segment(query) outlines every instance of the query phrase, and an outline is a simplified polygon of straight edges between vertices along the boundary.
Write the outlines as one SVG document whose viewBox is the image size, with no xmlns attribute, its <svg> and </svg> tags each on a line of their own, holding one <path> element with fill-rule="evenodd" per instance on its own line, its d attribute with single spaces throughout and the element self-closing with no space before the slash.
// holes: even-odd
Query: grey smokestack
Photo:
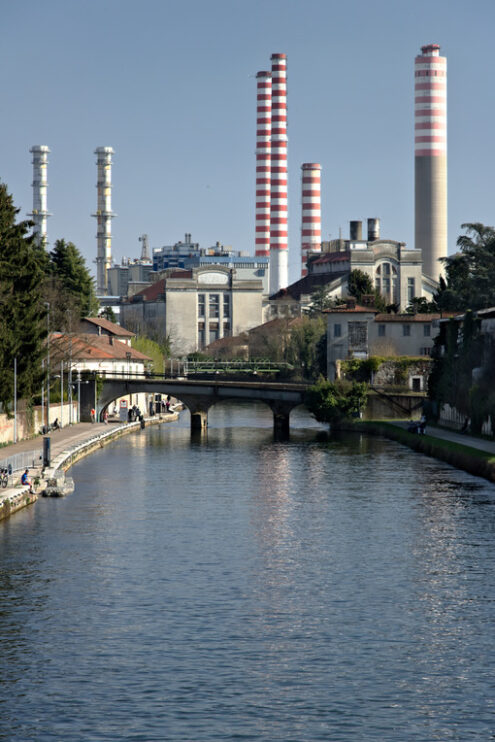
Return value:
<svg viewBox="0 0 495 742">
<path fill-rule="evenodd" d="M 374 241 L 380 239 L 380 220 L 377 218 L 368 218 L 367 222 L 368 228 L 368 241 Z"/>
<path fill-rule="evenodd" d="M 350 221 L 350 240 L 362 240 L 362 221 Z"/>
</svg>

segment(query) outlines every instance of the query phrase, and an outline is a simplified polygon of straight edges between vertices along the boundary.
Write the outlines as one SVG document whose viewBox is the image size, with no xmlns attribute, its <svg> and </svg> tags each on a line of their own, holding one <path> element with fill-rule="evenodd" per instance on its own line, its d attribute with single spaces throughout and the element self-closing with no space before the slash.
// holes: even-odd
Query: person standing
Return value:
<svg viewBox="0 0 495 742">
<path fill-rule="evenodd" d="M 93 407 L 91 410 L 91 422 L 94 423 L 95 423 L 95 410 Z"/>
</svg>

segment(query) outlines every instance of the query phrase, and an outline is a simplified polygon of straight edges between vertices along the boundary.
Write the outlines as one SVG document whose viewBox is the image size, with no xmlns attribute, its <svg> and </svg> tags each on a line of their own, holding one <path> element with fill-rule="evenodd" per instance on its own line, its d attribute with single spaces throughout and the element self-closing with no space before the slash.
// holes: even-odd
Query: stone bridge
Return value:
<svg viewBox="0 0 495 742">
<path fill-rule="evenodd" d="M 266 402 L 272 410 L 274 422 L 274 433 L 278 436 L 288 436 L 290 411 L 303 403 L 308 384 L 283 383 L 264 381 L 238 381 L 218 380 L 126 378 L 107 378 L 92 381 L 81 386 L 81 420 L 89 422 L 91 409 L 95 408 L 99 417 L 114 400 L 125 395 L 142 393 L 170 395 L 178 399 L 189 409 L 191 417 L 191 431 L 204 431 L 207 427 L 208 409 L 220 401 Z"/>
</svg>

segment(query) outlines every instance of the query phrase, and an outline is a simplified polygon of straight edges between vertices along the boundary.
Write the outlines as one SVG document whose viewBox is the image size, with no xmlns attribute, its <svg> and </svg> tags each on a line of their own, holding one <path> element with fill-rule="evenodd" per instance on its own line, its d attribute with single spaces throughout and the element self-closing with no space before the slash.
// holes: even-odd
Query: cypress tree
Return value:
<svg viewBox="0 0 495 742">
<path fill-rule="evenodd" d="M 75 245 L 71 242 L 60 239 L 55 242 L 54 248 L 50 254 L 50 273 L 59 281 L 63 288 L 75 301 L 79 307 L 80 317 L 91 316 L 97 316 L 99 305 L 95 292 L 94 281 L 87 268 L 83 257 Z"/>
<path fill-rule="evenodd" d="M 15 206 L 5 184 L 0 183 L 0 402 L 5 410 L 10 410 L 13 402 L 14 386 L 14 359 L 17 359 L 17 397 L 29 400 L 40 391 L 42 374 L 41 362 L 44 352 L 43 341 L 46 336 L 46 313 L 41 294 L 46 258 L 43 248 L 37 245 L 33 234 L 28 234 L 33 224 L 29 221 L 15 222 L 19 210 Z"/>
</svg>

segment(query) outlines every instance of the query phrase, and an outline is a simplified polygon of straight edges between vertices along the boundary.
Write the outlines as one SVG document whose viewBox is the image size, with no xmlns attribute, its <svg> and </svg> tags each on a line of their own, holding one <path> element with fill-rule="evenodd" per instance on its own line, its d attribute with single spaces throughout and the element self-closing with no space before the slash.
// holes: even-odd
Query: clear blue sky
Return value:
<svg viewBox="0 0 495 742">
<path fill-rule="evenodd" d="M 288 55 L 290 262 L 291 280 L 296 280 L 300 262 L 300 166 L 304 161 L 322 163 L 322 233 L 325 238 L 348 234 L 348 220 L 380 216 L 383 236 L 414 244 L 413 64 L 422 44 L 436 42 L 448 59 L 449 249 L 453 253 L 461 222 L 478 221 L 494 225 L 495 117 L 493 38 L 495 23 L 495 0 L 226 0 L 1 0 L 0 59 L 3 104 L 0 179 L 7 183 L 23 216 L 32 209 L 31 145 L 44 143 L 52 149 L 48 173 L 49 242 L 62 237 L 76 243 L 94 272 L 96 220 L 89 215 L 96 210 L 96 146 L 112 146 L 115 150 L 113 173 L 113 257 L 118 263 L 123 256 L 139 256 L 139 234 L 148 233 L 152 247 L 175 243 L 188 231 L 203 247 L 218 242 L 254 253 L 255 114 L 256 72 L 270 67 L 270 55 L 276 51 Z"/>
</svg>

